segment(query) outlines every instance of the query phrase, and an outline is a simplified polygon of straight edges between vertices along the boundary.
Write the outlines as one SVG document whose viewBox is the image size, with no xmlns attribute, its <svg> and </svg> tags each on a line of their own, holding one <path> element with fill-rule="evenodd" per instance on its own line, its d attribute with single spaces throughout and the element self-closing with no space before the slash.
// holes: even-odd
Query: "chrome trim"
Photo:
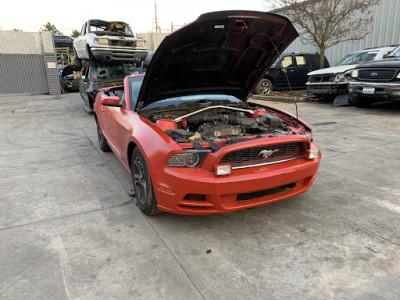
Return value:
<svg viewBox="0 0 400 300">
<path fill-rule="evenodd" d="M 355 87 L 372 86 L 377 86 L 390 87 L 394 88 L 396 87 L 400 87 L 400 83 L 394 82 L 395 83 L 385 82 L 386 83 L 380 82 L 368 82 L 350 81 L 349 83 L 350 87 Z"/>
<path fill-rule="evenodd" d="M 300 158 L 305 157 L 307 156 L 305 154 L 303 155 L 298 156 L 283 160 L 271 162 L 267 162 L 255 164 L 243 166 L 240 166 L 232 167 L 233 170 L 238 169 L 242 169 L 246 168 L 262 166 L 275 164 L 289 161 Z"/>
<path fill-rule="evenodd" d="M 117 47 L 92 47 L 91 49 L 92 53 L 93 51 L 97 52 L 98 51 L 117 52 L 132 53 L 132 54 L 139 53 L 146 53 L 149 51 L 147 50 L 142 48 L 140 49 L 130 49 L 122 48 L 119 46 L 115 46 Z M 128 48 L 132 48 L 133 47 L 125 46 Z"/>
<path fill-rule="evenodd" d="M 329 81 L 327 82 L 314 82 L 312 83 L 308 82 L 307 81 L 306 86 L 313 86 L 330 85 L 344 85 L 348 84 L 348 81 L 344 82 L 333 82 Z"/>
</svg>

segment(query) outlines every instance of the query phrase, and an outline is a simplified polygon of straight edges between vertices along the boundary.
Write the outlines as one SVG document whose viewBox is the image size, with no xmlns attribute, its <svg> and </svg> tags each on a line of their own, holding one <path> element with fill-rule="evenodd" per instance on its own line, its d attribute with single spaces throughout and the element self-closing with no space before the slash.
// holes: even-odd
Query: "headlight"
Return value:
<svg viewBox="0 0 400 300">
<path fill-rule="evenodd" d="M 95 38 L 94 41 L 95 44 L 100 45 L 108 45 L 109 43 L 108 44 L 108 39 L 102 38 Z"/>
<path fill-rule="evenodd" d="M 141 48 L 145 48 L 145 46 L 146 40 L 137 40 L 136 43 L 136 47 Z"/>
<path fill-rule="evenodd" d="M 188 150 L 186 152 L 182 153 L 175 153 L 171 155 L 166 164 L 167 167 L 189 167 L 191 168 L 196 167 L 200 167 L 203 161 L 209 152 L 210 151 L 206 151 Z"/>
<path fill-rule="evenodd" d="M 396 77 L 398 79 L 400 79 L 400 71 Z"/>
<path fill-rule="evenodd" d="M 307 153 L 308 151 L 307 155 L 309 160 L 315 159 L 319 157 L 320 153 L 320 151 L 318 150 L 308 150 Z"/>
<path fill-rule="evenodd" d="M 335 82 L 346 82 L 347 80 L 346 75 L 345 77 L 345 73 L 340 73 L 336 75 L 334 81 Z"/>
<path fill-rule="evenodd" d="M 359 70 L 355 69 L 351 71 L 351 77 L 353 78 L 357 78 L 358 76 L 358 71 Z"/>
</svg>

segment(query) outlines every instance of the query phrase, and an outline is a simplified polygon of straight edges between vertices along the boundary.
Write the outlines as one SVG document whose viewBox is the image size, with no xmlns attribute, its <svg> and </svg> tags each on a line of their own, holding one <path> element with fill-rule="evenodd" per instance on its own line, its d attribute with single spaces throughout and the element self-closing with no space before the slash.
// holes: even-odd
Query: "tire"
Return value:
<svg viewBox="0 0 400 300">
<path fill-rule="evenodd" d="M 88 61 L 94 61 L 95 59 L 95 58 L 88 44 L 86 47 L 87 52 L 86 50 L 87 53 Z"/>
<path fill-rule="evenodd" d="M 149 171 L 144 158 L 142 154 L 138 148 L 135 148 L 132 153 L 131 166 L 131 171 L 134 191 L 137 202 L 137 204 L 143 213 L 150 216 L 155 215 L 161 213 L 157 208 L 157 204 L 153 187 Z"/>
<path fill-rule="evenodd" d="M 272 82 L 268 79 L 262 79 L 258 84 L 255 89 L 256 94 L 267 95 L 271 93 L 272 90 L 273 92 L 273 86 Z"/>
<path fill-rule="evenodd" d="M 354 94 L 353 93 L 350 100 L 352 103 L 352 104 L 358 108 L 367 108 L 371 106 L 372 102 L 370 99 L 361 97 L 361 98 Z"/>
<path fill-rule="evenodd" d="M 82 61 L 77 55 L 75 48 L 74 47 L 73 51 L 75 59 L 74 61 L 74 65 L 78 67 L 82 67 Z"/>
<path fill-rule="evenodd" d="M 107 152 L 111 151 L 111 149 L 107 143 L 106 139 L 103 133 L 102 132 L 101 128 L 98 122 L 96 120 L 97 127 L 97 131 L 99 144 L 100 148 L 103 152 Z"/>
<path fill-rule="evenodd" d="M 87 95 L 88 99 L 88 103 L 91 110 L 94 110 L 94 99 L 90 98 L 92 97 L 88 95 L 90 94 Z"/>
</svg>

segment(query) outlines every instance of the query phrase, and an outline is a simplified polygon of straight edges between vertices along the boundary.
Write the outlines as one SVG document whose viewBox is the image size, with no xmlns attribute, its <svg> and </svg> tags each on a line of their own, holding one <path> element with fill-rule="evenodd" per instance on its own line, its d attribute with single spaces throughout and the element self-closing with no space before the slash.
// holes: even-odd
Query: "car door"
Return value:
<svg viewBox="0 0 400 300">
<path fill-rule="evenodd" d="M 108 140 L 110 145 L 114 151 L 124 163 L 127 161 L 125 145 L 128 139 L 130 132 L 131 125 L 129 119 L 129 114 L 126 105 L 124 94 L 120 95 L 120 102 L 122 105 L 122 107 L 118 107 L 102 106 L 101 109 L 102 118 L 106 136 Z"/>
<path fill-rule="evenodd" d="M 294 59 L 292 55 L 288 55 L 283 58 L 280 65 L 280 69 L 279 67 L 278 69 L 275 87 L 287 89 L 289 86 L 288 81 L 288 79 L 291 86 L 295 85 L 296 76 L 296 72 L 295 63 Z"/>
<path fill-rule="evenodd" d="M 294 80 L 293 86 L 298 87 L 305 87 L 306 81 L 307 83 L 307 74 L 312 71 L 312 68 L 310 63 L 304 55 L 295 55 L 296 72 Z"/>
</svg>

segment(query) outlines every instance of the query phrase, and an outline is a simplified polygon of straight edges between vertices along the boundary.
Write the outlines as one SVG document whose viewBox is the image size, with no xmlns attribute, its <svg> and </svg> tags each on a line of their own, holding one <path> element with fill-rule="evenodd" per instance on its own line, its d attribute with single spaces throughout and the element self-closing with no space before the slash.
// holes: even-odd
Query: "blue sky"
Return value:
<svg viewBox="0 0 400 300">
<path fill-rule="evenodd" d="M 65 1 L 43 0 L 34 1 L 30 0 L 22 0 L 13 2 L 9 1 L 7 4 L 2 6 L 2 16 L 0 20 L 0 30 L 11 30 L 15 28 L 21 29 L 25 31 L 37 32 L 43 24 L 49 21 L 65 34 L 70 35 L 73 29 L 80 30 L 84 21 L 91 18 L 95 18 L 109 20 L 119 20 L 128 22 L 132 27 L 134 32 L 141 33 L 151 32 L 154 27 L 154 0 L 126 0 L 114 1 L 110 0 L 106 1 L 102 0 L 98 1 L 79 1 L 73 0 Z M 172 0 L 157 0 L 158 22 L 162 29 L 166 29 L 171 27 L 171 22 L 177 25 L 182 25 L 190 22 L 203 13 L 212 11 L 238 9 L 243 10 L 249 10 L 268 11 L 267 0 L 206 0 L 194 1 Z"/>
</svg>

